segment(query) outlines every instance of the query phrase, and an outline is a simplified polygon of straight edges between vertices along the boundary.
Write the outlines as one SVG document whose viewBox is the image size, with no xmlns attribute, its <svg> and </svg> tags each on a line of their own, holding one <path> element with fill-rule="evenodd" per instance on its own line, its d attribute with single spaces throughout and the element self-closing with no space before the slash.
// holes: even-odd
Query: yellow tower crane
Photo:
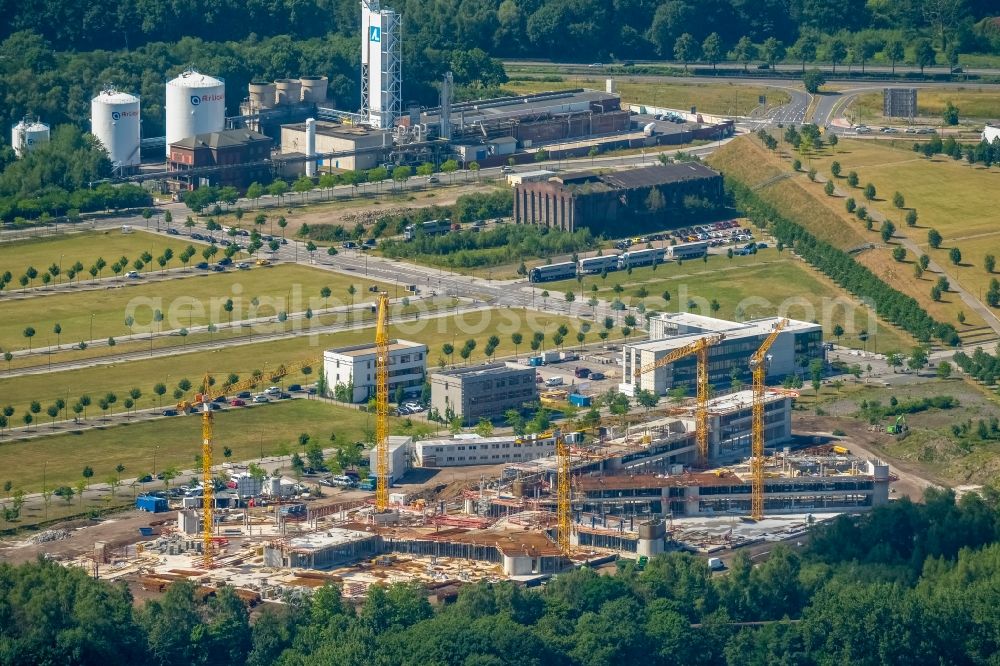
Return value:
<svg viewBox="0 0 1000 666">
<path fill-rule="evenodd" d="M 692 354 L 697 354 L 697 383 L 696 433 L 698 462 L 702 465 L 706 462 L 708 453 L 708 423 L 707 408 L 709 388 L 708 373 L 708 348 L 724 340 L 725 334 L 718 334 L 701 338 L 672 351 L 662 358 L 637 368 L 634 373 L 634 377 L 637 390 L 640 378 L 647 373 L 675 362 Z"/>
<path fill-rule="evenodd" d="M 753 378 L 752 423 L 752 447 L 750 464 L 752 479 L 751 519 L 759 520 L 763 517 L 764 491 L 764 392 L 768 358 L 767 353 L 781 331 L 788 323 L 788 319 L 781 319 L 775 325 L 773 329 L 758 349 L 752 356 L 749 363 Z"/>
<path fill-rule="evenodd" d="M 377 313 L 375 337 L 376 355 L 376 425 L 375 429 L 377 464 L 376 469 L 377 482 L 376 489 L 376 511 L 381 512 L 388 510 L 389 500 L 388 419 L 389 398 L 388 389 L 388 373 L 389 353 L 388 312 L 389 300 L 387 292 L 380 292 L 377 301 Z"/>
<path fill-rule="evenodd" d="M 571 497 L 570 480 L 571 470 L 570 451 L 564 439 L 560 430 L 556 429 L 554 433 L 557 462 L 557 545 L 564 556 L 569 556 L 571 549 L 570 541 L 571 523 Z"/>
<path fill-rule="evenodd" d="M 262 383 L 268 383 L 278 380 L 293 371 L 299 370 L 316 363 L 316 358 L 287 365 L 279 365 L 275 370 L 241 381 L 214 386 L 212 377 L 206 373 L 203 380 L 202 390 L 191 403 L 181 403 L 177 406 L 183 410 L 196 409 L 202 413 L 202 474 L 203 496 L 202 531 L 203 547 L 203 565 L 210 569 L 214 564 L 214 545 L 213 541 L 214 519 L 214 486 L 212 474 L 213 459 L 214 421 L 211 405 L 214 399 L 227 393 L 248 390 Z"/>
</svg>

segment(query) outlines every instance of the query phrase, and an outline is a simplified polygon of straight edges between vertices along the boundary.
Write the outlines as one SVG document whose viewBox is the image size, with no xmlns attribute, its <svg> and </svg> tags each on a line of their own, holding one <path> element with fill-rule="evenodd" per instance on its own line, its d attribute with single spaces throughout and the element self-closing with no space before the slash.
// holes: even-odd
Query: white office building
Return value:
<svg viewBox="0 0 1000 666">
<path fill-rule="evenodd" d="M 474 465 L 489 465 L 522 462 L 553 455 L 555 451 L 555 441 L 552 436 L 540 437 L 533 435 L 518 437 L 513 435 L 490 437 L 484 437 L 474 434 L 462 434 L 451 438 L 419 441 L 414 444 L 414 465 L 424 467 L 444 467 Z"/>
<path fill-rule="evenodd" d="M 376 394 L 376 349 L 371 343 L 326 350 L 324 354 L 324 372 L 330 395 L 336 395 L 335 389 L 339 385 L 344 388 L 352 387 L 350 399 L 356 403 L 364 402 Z M 389 344 L 389 391 L 390 399 L 401 386 L 408 397 L 420 393 L 425 380 L 427 347 L 421 343 L 392 339 Z"/>
<path fill-rule="evenodd" d="M 734 373 L 746 383 L 750 383 L 749 359 L 773 330 L 780 318 L 774 317 L 742 322 L 734 322 L 688 313 L 667 313 L 652 318 L 649 323 L 650 340 L 624 345 L 622 353 L 623 382 L 619 385 L 622 392 L 632 396 L 637 389 L 650 390 L 661 396 L 678 384 L 687 386 L 689 395 L 695 395 L 697 358 L 691 355 L 645 374 L 636 382 L 634 375 L 636 369 L 659 360 L 671 352 L 708 335 L 724 334 L 724 340 L 708 349 L 709 382 L 718 387 L 731 385 Z M 790 319 L 768 352 L 768 381 L 803 370 L 813 358 L 823 359 L 822 326 Z"/>
<path fill-rule="evenodd" d="M 404 476 L 410 465 L 411 454 L 413 447 L 413 438 L 408 436 L 388 436 L 387 441 L 389 467 L 388 472 L 390 485 Z M 378 466 L 377 447 L 371 447 L 369 454 L 369 462 L 372 475 L 376 474 Z"/>
</svg>

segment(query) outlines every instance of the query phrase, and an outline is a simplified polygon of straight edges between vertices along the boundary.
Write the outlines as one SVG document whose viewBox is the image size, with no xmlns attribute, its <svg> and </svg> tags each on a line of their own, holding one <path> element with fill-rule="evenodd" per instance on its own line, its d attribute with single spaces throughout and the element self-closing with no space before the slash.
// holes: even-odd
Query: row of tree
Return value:
<svg viewBox="0 0 1000 666">
<path fill-rule="evenodd" d="M 250 623 L 248 610 L 229 586 L 201 603 L 192 582 L 174 582 L 164 595 L 136 607 L 126 585 L 94 580 L 82 569 L 41 561 L 20 566 L 0 565 L 0 615 L 6 618 L 2 663 L 56 663 L 247 664 L 251 666 L 278 664 L 400 665 L 597 666 L 620 663 L 675 664 L 850 664 L 868 666 L 895 663 L 990 664 L 999 648 L 994 630 L 1000 622 L 994 591 L 1000 582 L 998 492 L 989 486 L 982 497 L 970 492 L 957 502 L 952 492 L 928 490 L 923 505 L 901 499 L 861 517 L 842 517 L 812 530 L 808 546 L 798 551 L 779 544 L 756 566 L 743 550 L 733 556 L 727 576 L 713 576 L 702 558 L 680 552 L 655 556 L 642 568 L 623 560 L 616 575 L 600 575 L 588 567 L 557 576 L 543 588 L 525 589 L 508 582 L 466 584 L 452 604 L 433 607 L 416 584 L 372 585 L 364 602 L 355 610 L 331 584 L 302 594 L 288 593 L 284 604 L 268 606 Z"/>
<path fill-rule="evenodd" d="M 950 136 L 943 140 L 937 134 L 928 141 L 924 142 L 914 142 L 913 151 L 923 155 L 928 158 L 938 154 L 946 155 L 957 161 L 964 159 L 969 165 L 982 164 L 987 168 L 995 164 L 1000 164 L 1000 137 L 995 137 L 991 143 L 983 139 L 977 144 L 963 144 L 956 141 L 954 137 Z"/>
<path fill-rule="evenodd" d="M 732 192 L 738 207 L 758 226 L 769 229 L 786 247 L 793 248 L 804 259 L 849 292 L 870 302 L 880 317 L 902 328 L 922 342 L 936 338 L 949 345 L 958 345 L 959 337 L 953 325 L 936 321 L 923 309 L 915 299 L 900 292 L 887 284 L 867 268 L 857 262 L 847 253 L 814 236 L 801 226 L 784 216 L 778 209 L 757 197 L 748 187 L 733 178 L 729 178 L 726 185 Z"/>
</svg>

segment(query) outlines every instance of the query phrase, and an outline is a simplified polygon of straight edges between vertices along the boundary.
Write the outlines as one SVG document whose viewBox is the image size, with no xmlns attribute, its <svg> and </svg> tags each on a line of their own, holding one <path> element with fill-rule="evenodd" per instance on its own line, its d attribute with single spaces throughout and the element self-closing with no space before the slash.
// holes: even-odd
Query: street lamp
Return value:
<svg viewBox="0 0 1000 666">
<path fill-rule="evenodd" d="M 90 334 L 89 338 L 92 342 L 93 340 L 93 325 L 95 314 L 91 312 L 90 325 Z"/>
<path fill-rule="evenodd" d="M 153 467 L 152 474 L 155 479 L 156 473 L 156 456 L 159 445 L 155 445 L 157 446 L 154 446 L 153 459 Z"/>
</svg>

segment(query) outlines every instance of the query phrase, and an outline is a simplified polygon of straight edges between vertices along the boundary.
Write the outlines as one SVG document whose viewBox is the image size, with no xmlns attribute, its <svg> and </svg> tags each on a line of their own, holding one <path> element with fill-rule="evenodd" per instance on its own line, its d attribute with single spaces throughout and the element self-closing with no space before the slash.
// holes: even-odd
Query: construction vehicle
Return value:
<svg viewBox="0 0 1000 666">
<path fill-rule="evenodd" d="M 202 520 L 203 566 L 210 569 L 214 564 L 214 553 L 216 544 L 213 539 L 214 517 L 214 484 L 212 476 L 213 457 L 214 423 L 212 402 L 219 396 L 251 389 L 263 383 L 272 383 L 284 377 L 291 372 L 302 369 L 322 361 L 315 358 L 289 365 L 279 365 L 274 371 L 261 373 L 245 380 L 216 386 L 212 377 L 206 373 L 203 380 L 202 389 L 190 403 L 186 401 L 178 405 L 179 409 L 185 408 L 202 411 L 202 483 L 203 513 Z"/>
<path fill-rule="evenodd" d="M 375 338 L 376 354 L 376 411 L 375 436 L 377 462 L 376 469 L 376 512 L 388 512 L 389 500 L 388 414 L 389 410 L 388 375 L 389 349 L 388 316 L 389 300 L 387 292 L 380 292 L 376 301 L 377 309 Z"/>
<path fill-rule="evenodd" d="M 751 358 L 749 363 L 753 378 L 752 423 L 752 447 L 750 464 L 752 479 L 751 518 L 758 521 L 763 518 L 764 492 L 764 397 L 765 381 L 769 359 L 768 352 L 780 333 L 788 323 L 788 319 L 781 319 L 775 324 L 774 328 Z"/>
<path fill-rule="evenodd" d="M 844 455 L 849 454 L 850 450 L 846 447 L 839 445 L 834 445 L 832 448 L 833 453 Z"/>
<path fill-rule="evenodd" d="M 899 415 L 894 423 L 886 427 L 886 432 L 897 436 L 898 437 L 904 435 L 908 430 L 904 415 Z"/>
<path fill-rule="evenodd" d="M 639 381 L 643 375 L 675 362 L 692 354 L 697 354 L 697 396 L 696 419 L 697 452 L 699 464 L 704 466 L 708 453 L 708 424 L 707 407 L 709 395 L 708 366 L 708 348 L 726 339 L 723 333 L 699 339 L 672 351 L 662 358 L 635 369 L 634 376 L 637 390 Z"/>
</svg>

